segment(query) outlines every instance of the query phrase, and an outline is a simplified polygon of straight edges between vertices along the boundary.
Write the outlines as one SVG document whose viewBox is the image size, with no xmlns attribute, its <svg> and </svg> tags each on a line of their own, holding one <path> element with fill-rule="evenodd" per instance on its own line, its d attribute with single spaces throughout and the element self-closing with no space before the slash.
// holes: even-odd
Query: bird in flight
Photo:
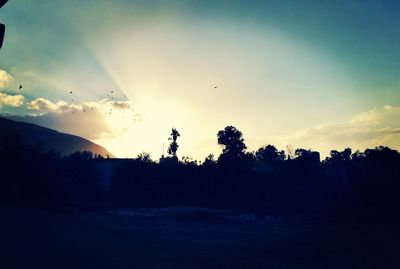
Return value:
<svg viewBox="0 0 400 269">
<path fill-rule="evenodd" d="M 22 86 L 24 85 L 20 84 L 19 89 L 20 90 L 24 87 Z"/>
</svg>

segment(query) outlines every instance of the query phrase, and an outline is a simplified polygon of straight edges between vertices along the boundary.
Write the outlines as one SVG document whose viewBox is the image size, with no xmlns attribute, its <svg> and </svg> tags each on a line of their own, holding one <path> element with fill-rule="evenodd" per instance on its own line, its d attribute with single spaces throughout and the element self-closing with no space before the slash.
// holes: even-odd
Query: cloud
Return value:
<svg viewBox="0 0 400 269">
<path fill-rule="evenodd" d="M 24 96 L 20 95 L 9 95 L 5 93 L 1 93 L 0 91 L 0 106 L 5 105 L 3 106 L 19 107 L 23 105 L 24 103 Z"/>
<path fill-rule="evenodd" d="M 370 126 L 374 125 L 375 126 L 385 127 L 390 126 L 400 126 L 399 120 L 400 112 L 400 106 L 385 105 L 383 108 L 373 109 L 363 113 L 361 113 L 352 119 L 351 123 L 359 125 Z"/>
<path fill-rule="evenodd" d="M 78 104 L 70 103 L 61 100 L 56 102 L 53 102 L 47 99 L 43 98 L 37 98 L 27 103 L 27 109 L 33 111 L 52 112 L 59 113 L 68 112 L 72 112 L 75 110 L 82 110 L 80 111 L 88 110 L 92 110 L 94 109 L 102 112 L 106 114 L 114 109 L 125 111 L 123 110 L 133 110 L 133 104 L 129 101 L 112 101 L 108 99 L 104 99 L 98 102 L 86 102 Z"/>
<path fill-rule="evenodd" d="M 346 147 L 363 150 L 367 148 L 371 148 L 382 145 L 388 146 L 395 149 L 400 149 L 400 106 L 394 106 L 386 105 L 381 108 L 376 108 L 359 114 L 355 116 L 348 122 L 343 122 L 322 124 L 297 131 L 290 135 L 275 139 L 275 141 L 280 141 L 281 146 L 284 143 L 292 145 L 296 147 L 302 147 L 315 149 L 321 151 L 323 156 L 328 155 L 330 150 L 335 149 L 342 149 Z"/>
<path fill-rule="evenodd" d="M 0 88 L 2 88 L 6 86 L 7 86 L 8 83 L 12 80 L 12 76 L 5 71 L 0 69 Z"/>
<path fill-rule="evenodd" d="M 108 99 L 104 99 L 98 102 L 86 102 L 74 104 L 68 103 L 64 101 L 60 101 L 54 102 L 44 98 L 38 98 L 27 103 L 27 109 L 31 111 L 31 114 L 22 116 L 16 115 L 2 115 L 10 119 L 32 123 L 54 129 L 59 131 L 77 135 L 90 139 L 94 139 L 119 136 L 129 128 L 134 123 L 140 120 L 139 114 L 133 109 L 133 105 L 128 101 L 112 101 Z"/>
<path fill-rule="evenodd" d="M 54 103 L 49 100 L 42 98 L 38 98 L 34 100 L 27 103 L 27 109 L 30 110 L 38 111 L 57 112 L 61 112 L 69 108 L 70 107 L 67 103 L 63 101 L 59 101 L 56 103 Z"/>
<path fill-rule="evenodd" d="M 114 108 L 119 109 L 131 109 L 132 104 L 130 102 L 124 101 L 113 101 L 115 102 L 111 102 L 111 104 Z"/>
</svg>

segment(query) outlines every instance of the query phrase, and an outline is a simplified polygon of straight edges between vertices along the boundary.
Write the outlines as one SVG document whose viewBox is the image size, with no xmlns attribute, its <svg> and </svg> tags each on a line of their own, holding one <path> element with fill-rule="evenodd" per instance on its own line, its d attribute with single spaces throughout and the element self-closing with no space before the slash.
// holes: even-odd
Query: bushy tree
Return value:
<svg viewBox="0 0 400 269">
<path fill-rule="evenodd" d="M 152 161 L 151 156 L 149 153 L 143 152 L 139 154 L 138 155 L 136 159 L 138 161 L 144 163 L 153 163 L 153 159 Z"/>
<path fill-rule="evenodd" d="M 243 156 L 245 151 L 247 148 L 245 144 L 243 139 L 242 134 L 239 130 L 232 126 L 227 126 L 224 130 L 220 130 L 217 135 L 218 139 L 218 144 L 222 145 L 224 146 L 223 151 L 223 155 L 228 155 L 232 157 L 236 157 L 239 158 Z"/>
<path fill-rule="evenodd" d="M 212 166 L 216 164 L 216 160 L 215 162 L 214 156 L 213 154 L 209 154 L 205 159 L 206 160 L 204 160 L 202 165 L 205 166 Z"/>
<path fill-rule="evenodd" d="M 309 149 L 310 150 L 308 150 L 300 148 L 295 150 L 295 156 L 296 156 L 295 160 L 304 162 L 313 163 L 319 163 L 320 161 L 320 156 L 319 152 L 313 151 Z"/>
<path fill-rule="evenodd" d="M 330 153 L 330 157 L 327 157 L 324 162 L 324 163 L 331 164 L 342 164 L 351 160 L 352 154 L 352 150 L 349 148 L 347 148 L 342 151 L 332 150 Z"/>
<path fill-rule="evenodd" d="M 255 154 L 256 158 L 256 160 L 264 164 L 268 164 L 270 165 L 275 163 L 284 161 L 285 159 L 285 152 L 283 151 L 278 151 L 275 146 L 271 145 L 267 145 L 267 146 L 261 148 L 257 150 Z"/>
</svg>

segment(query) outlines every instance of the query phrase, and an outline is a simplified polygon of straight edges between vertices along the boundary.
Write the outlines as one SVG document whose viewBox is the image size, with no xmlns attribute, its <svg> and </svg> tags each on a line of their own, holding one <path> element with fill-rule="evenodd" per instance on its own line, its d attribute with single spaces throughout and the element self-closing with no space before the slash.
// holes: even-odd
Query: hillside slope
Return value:
<svg viewBox="0 0 400 269">
<path fill-rule="evenodd" d="M 68 155 L 77 151 L 90 151 L 95 154 L 99 154 L 105 157 L 114 157 L 111 153 L 104 148 L 88 140 L 81 137 L 59 132 L 54 130 L 29 123 L 19 122 L 2 118 L 0 118 L 0 140 L 8 136 L 13 135 L 19 136 L 24 143 L 35 146 L 44 150 L 52 150 L 59 152 L 63 155 Z"/>
</svg>

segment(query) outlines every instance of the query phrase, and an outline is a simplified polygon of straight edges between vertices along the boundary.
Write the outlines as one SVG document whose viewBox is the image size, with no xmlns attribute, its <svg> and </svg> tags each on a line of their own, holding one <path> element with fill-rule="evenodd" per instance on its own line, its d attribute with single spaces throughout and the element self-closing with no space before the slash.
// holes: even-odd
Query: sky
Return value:
<svg viewBox="0 0 400 269">
<path fill-rule="evenodd" d="M 118 157 L 133 157 L 142 152 L 149 152 L 155 160 L 166 150 L 171 127 L 177 128 L 180 132 L 178 156 L 190 156 L 199 160 L 211 153 L 219 156 L 221 149 L 217 144 L 217 132 L 226 126 L 233 125 L 242 131 L 248 150 L 252 151 L 266 144 L 273 144 L 280 149 L 301 147 L 320 151 L 324 157 L 333 149 L 362 149 L 384 145 L 400 150 L 400 45 L 400 1 L 348 1 L 208 0 L 133 0 L 52 1 L 10 0 L 0 11 L 0 21 L 7 26 L 4 46 L 0 51 L 0 116 L 33 123 L 82 136 L 105 147 Z"/>
</svg>

